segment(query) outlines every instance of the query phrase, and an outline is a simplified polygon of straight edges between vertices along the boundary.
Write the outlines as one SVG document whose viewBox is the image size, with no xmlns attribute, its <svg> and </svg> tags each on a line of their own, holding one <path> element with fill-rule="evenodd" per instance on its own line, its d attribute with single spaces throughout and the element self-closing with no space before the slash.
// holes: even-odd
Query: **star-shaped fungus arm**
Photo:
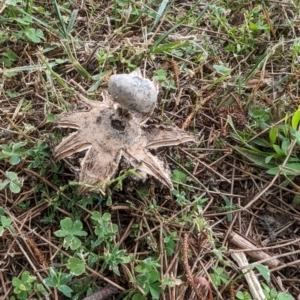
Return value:
<svg viewBox="0 0 300 300">
<path fill-rule="evenodd" d="M 99 151 L 99 149 L 90 148 L 87 153 L 81 164 L 80 182 L 90 185 L 103 184 L 110 180 L 116 171 L 119 162 L 121 157 L 121 151 L 113 153 Z M 86 188 L 86 190 L 84 186 L 79 189 L 80 194 L 81 193 L 91 188 Z"/>
<path fill-rule="evenodd" d="M 152 127 L 146 128 L 143 130 L 143 134 L 147 144 L 143 146 L 147 148 L 153 149 L 166 146 L 174 146 L 187 142 L 192 142 L 195 140 L 194 137 L 189 134 L 183 130 L 175 127 L 165 127 L 160 126 L 156 127 Z"/>
<path fill-rule="evenodd" d="M 75 132 L 73 133 L 69 136 L 65 138 L 64 137 L 62 141 L 55 149 L 55 159 L 58 160 L 62 159 L 69 156 L 73 154 L 87 149 L 91 147 L 91 143 L 87 141 L 84 140 L 80 134 L 80 130 L 79 132 Z"/>
<path fill-rule="evenodd" d="M 128 152 L 123 152 L 124 157 L 137 169 L 154 177 L 160 181 L 169 188 L 173 190 L 173 185 L 165 169 L 163 168 L 162 163 L 159 159 L 154 156 L 148 151 L 145 149 L 141 148 L 136 150 L 135 149 L 134 155 Z"/>
</svg>

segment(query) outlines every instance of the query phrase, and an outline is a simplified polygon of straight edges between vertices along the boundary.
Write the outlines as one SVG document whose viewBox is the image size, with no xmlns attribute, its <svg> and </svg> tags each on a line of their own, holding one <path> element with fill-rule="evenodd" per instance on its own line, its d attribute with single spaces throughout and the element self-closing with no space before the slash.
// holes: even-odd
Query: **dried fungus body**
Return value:
<svg viewBox="0 0 300 300">
<path fill-rule="evenodd" d="M 57 126 L 77 129 L 78 130 L 62 140 L 62 141 L 55 149 L 55 158 L 58 160 L 69 156 L 80 151 L 87 150 L 85 157 L 81 163 L 80 181 L 89 185 L 105 184 L 105 182 L 111 179 L 115 172 L 122 156 L 126 158 L 131 164 L 139 170 L 153 176 L 172 189 L 172 183 L 160 160 L 147 150 L 165 146 L 170 146 L 194 140 L 193 137 L 188 134 L 183 130 L 173 127 L 146 127 L 141 125 L 141 120 L 128 111 L 124 113 L 124 110 L 120 108 L 115 109 L 113 103 L 108 96 L 104 96 L 103 102 L 97 101 L 90 101 L 81 95 L 78 95 L 79 101 L 84 106 L 83 110 L 75 110 L 61 116 L 57 122 Z M 83 192 L 89 189 L 88 187 L 81 187 L 79 192 Z"/>
<path fill-rule="evenodd" d="M 129 74 L 119 74 L 111 75 L 109 79 L 108 86 L 108 91 L 112 97 L 114 101 L 121 105 L 123 107 L 130 110 L 145 114 L 151 112 L 153 109 L 157 100 L 157 89 L 154 83 L 148 79 L 142 77 L 140 69 L 139 68 Z"/>
</svg>

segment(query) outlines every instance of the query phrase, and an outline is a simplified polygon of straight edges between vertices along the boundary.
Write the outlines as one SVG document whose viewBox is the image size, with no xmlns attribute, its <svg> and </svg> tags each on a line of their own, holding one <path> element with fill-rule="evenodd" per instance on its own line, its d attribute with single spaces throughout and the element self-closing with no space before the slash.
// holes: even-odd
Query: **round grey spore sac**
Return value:
<svg viewBox="0 0 300 300">
<path fill-rule="evenodd" d="M 141 113 L 146 113 L 150 112 L 153 108 L 157 100 L 157 90 L 153 82 L 148 79 L 142 77 L 141 74 L 140 69 L 138 69 L 129 74 L 119 74 L 111 75 L 109 79 L 108 86 L 108 91 L 112 97 L 114 101 L 118 103 L 123 107 L 130 110 L 134 110 Z"/>
</svg>

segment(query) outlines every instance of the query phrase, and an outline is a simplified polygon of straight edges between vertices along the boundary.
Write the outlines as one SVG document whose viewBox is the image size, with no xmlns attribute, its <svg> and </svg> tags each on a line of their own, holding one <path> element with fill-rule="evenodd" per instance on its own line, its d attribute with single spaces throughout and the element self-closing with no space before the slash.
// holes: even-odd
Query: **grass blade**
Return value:
<svg viewBox="0 0 300 300">
<path fill-rule="evenodd" d="M 169 0 L 163 0 L 156 14 L 156 17 L 153 25 L 149 31 L 149 33 L 151 33 L 160 21 L 169 2 Z"/>
<path fill-rule="evenodd" d="M 64 21 L 60 12 L 60 10 L 56 0 L 53 1 L 55 10 L 61 26 L 61 30 L 63 34 L 66 39 L 68 38 L 68 34 L 65 26 Z"/>
<path fill-rule="evenodd" d="M 74 9 L 76 10 L 73 10 L 71 15 L 69 21 L 67 29 L 67 33 L 70 34 L 75 23 L 78 13 L 78 9 Z"/>
</svg>

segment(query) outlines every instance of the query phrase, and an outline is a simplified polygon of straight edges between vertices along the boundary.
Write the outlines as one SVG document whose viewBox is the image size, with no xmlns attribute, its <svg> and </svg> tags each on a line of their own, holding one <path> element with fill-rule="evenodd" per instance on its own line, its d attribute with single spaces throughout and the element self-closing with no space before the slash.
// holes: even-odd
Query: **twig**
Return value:
<svg viewBox="0 0 300 300">
<path fill-rule="evenodd" d="M 214 93 L 213 93 L 204 99 L 203 100 L 200 104 L 201 105 L 196 105 L 195 109 L 189 114 L 187 118 L 183 124 L 181 128 L 185 130 L 186 129 L 189 127 L 193 118 L 201 107 L 203 107 L 203 106 L 205 103 L 216 95 L 215 91 Z"/>
<path fill-rule="evenodd" d="M 176 87 L 177 85 L 177 91 L 181 90 L 180 89 L 180 86 L 179 71 L 177 62 L 173 59 L 172 60 L 172 66 L 175 77 Z"/>
<path fill-rule="evenodd" d="M 269 260 L 265 263 L 271 268 L 273 268 L 278 266 L 282 264 L 281 263 L 278 259 L 274 258 L 263 251 L 262 251 L 244 238 L 240 235 L 232 231 L 229 235 L 229 242 L 240 248 L 256 250 L 258 251 L 253 251 L 246 253 L 250 256 L 257 261 L 258 260 L 267 259 Z"/>
<path fill-rule="evenodd" d="M 113 295 L 119 293 L 119 289 L 109 284 L 104 287 L 104 288 L 97 292 L 93 294 L 82 299 L 83 300 L 104 300 L 108 299 Z"/>
<path fill-rule="evenodd" d="M 262 289 L 260 284 L 254 272 L 250 269 L 243 269 L 242 271 L 249 286 L 249 289 L 253 299 L 262 300 L 266 299 Z M 244 253 L 232 253 L 231 255 L 232 257 L 237 263 L 241 268 L 242 265 L 246 265 L 249 263 L 248 262 Z"/>
<path fill-rule="evenodd" d="M 205 298 L 204 296 L 197 287 L 194 282 L 194 279 L 192 275 L 190 267 L 188 261 L 188 235 L 186 232 L 184 235 L 182 250 L 183 264 L 186 275 L 187 280 L 190 286 L 193 290 L 197 296 L 198 299 L 201 300 L 205 300 Z"/>
</svg>

